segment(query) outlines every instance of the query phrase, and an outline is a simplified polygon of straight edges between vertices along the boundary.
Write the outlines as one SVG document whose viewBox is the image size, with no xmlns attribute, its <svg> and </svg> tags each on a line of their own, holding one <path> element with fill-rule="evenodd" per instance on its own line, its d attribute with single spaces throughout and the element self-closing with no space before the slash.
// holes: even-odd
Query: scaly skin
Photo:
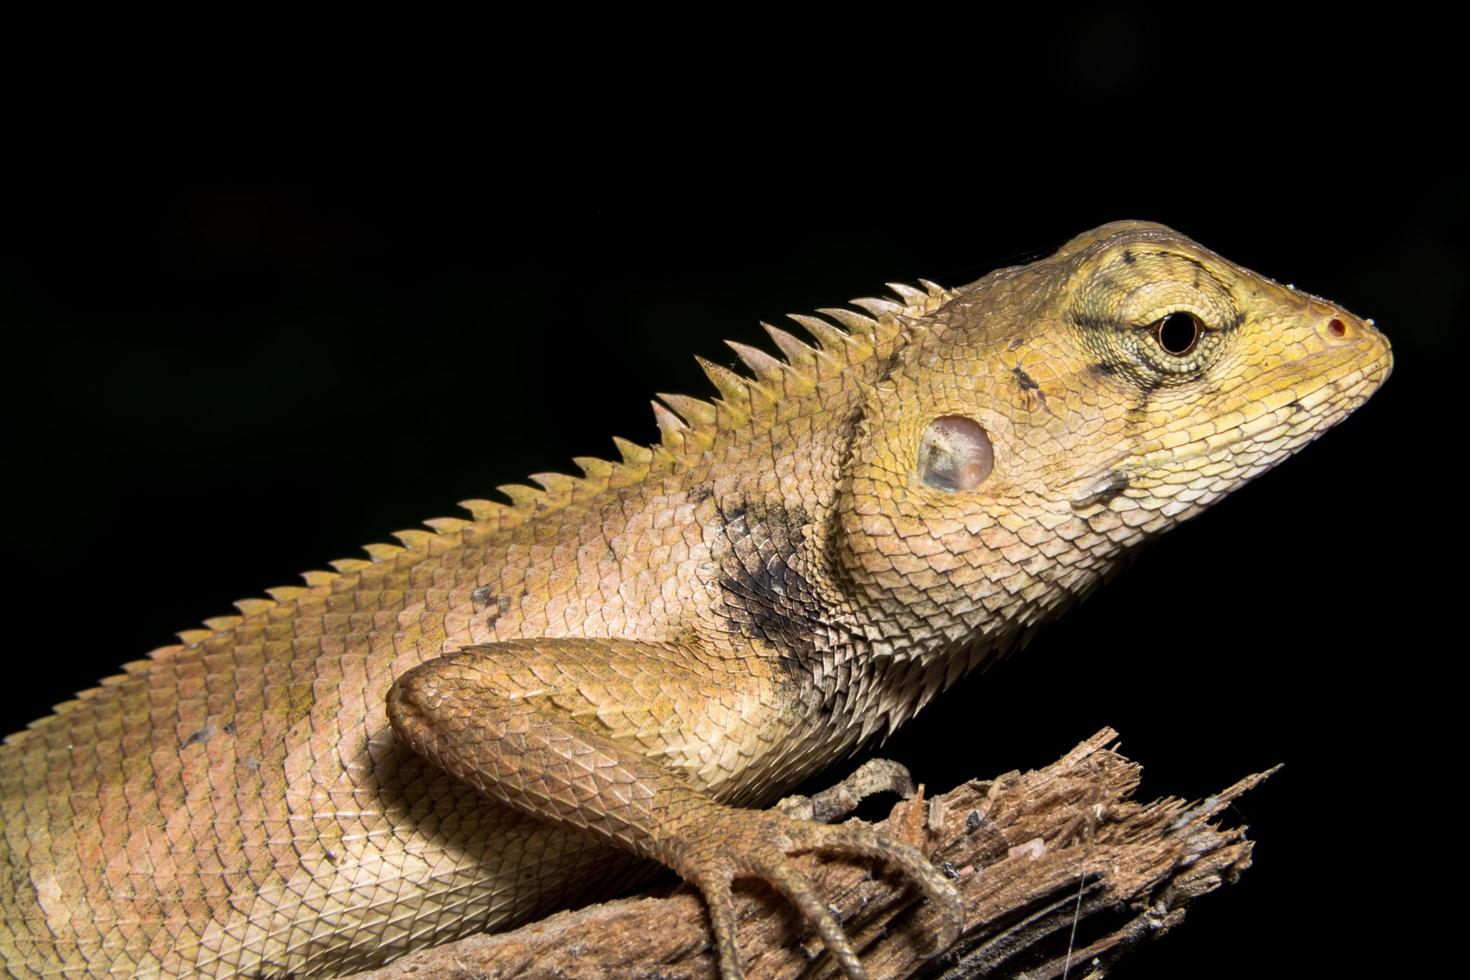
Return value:
<svg viewBox="0 0 1470 980">
<path fill-rule="evenodd" d="M 706 892 L 725 974 L 740 970 L 729 932 L 729 881 L 742 875 L 765 877 L 808 917 L 851 977 L 862 968 L 813 889 L 790 869 L 787 853 L 814 848 L 875 856 L 902 869 L 954 919 L 953 891 L 916 853 L 855 824 L 823 828 L 756 811 L 802 779 L 911 717 L 929 698 L 1098 585 L 1130 547 L 1186 519 L 1303 446 L 1370 397 L 1392 367 L 1385 338 L 1343 309 L 1261 279 L 1158 225 L 1117 223 L 1079 237 L 1051 257 L 952 291 L 898 289 L 902 302 L 863 301 L 875 318 L 829 310 L 848 332 L 817 318 L 798 318 L 819 341 L 813 348 L 772 329 L 786 362 L 737 346 L 754 380 L 710 366 L 719 401 L 669 397 L 656 410 L 664 440 L 652 450 L 621 443 L 622 463 L 580 460 L 585 477 L 536 476 L 543 489 L 507 488 L 511 506 L 471 501 L 472 521 L 440 520 L 293 588 L 275 589 L 60 707 L 0 748 L 1 962 L 15 975 L 341 975 L 477 930 L 503 928 L 620 885 L 650 856 L 678 870 Z"/>
</svg>

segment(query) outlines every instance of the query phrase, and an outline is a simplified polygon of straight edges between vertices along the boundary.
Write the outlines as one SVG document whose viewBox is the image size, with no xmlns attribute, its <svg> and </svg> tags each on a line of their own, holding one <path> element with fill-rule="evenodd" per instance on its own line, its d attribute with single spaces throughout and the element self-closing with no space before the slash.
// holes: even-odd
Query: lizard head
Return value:
<svg viewBox="0 0 1470 980">
<path fill-rule="evenodd" d="M 1096 585 L 1129 547 L 1188 518 L 1295 452 L 1360 406 L 1386 379 L 1393 363 L 1388 342 L 1373 326 L 1337 306 L 1248 272 L 1162 225 L 1128 222 L 1108 225 L 1073 239 L 1045 261 L 998 271 L 956 292 L 945 306 L 912 320 L 886 371 L 875 378 L 855 437 L 839 512 L 838 558 L 848 579 L 902 619 L 915 618 L 953 640 L 974 645 L 976 633 L 1015 636 Z"/>
</svg>

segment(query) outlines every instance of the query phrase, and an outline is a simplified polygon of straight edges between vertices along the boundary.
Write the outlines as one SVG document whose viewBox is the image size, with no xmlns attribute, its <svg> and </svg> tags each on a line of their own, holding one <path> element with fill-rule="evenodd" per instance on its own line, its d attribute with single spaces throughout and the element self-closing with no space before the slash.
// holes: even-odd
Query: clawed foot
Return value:
<svg viewBox="0 0 1470 980">
<path fill-rule="evenodd" d="M 796 820 L 779 813 L 718 807 L 681 829 L 681 841 L 670 863 L 703 892 L 713 924 L 722 977 L 731 980 L 744 976 L 736 945 L 732 882 L 738 878 L 760 878 L 785 896 L 815 928 L 836 962 L 850 980 L 865 980 L 866 973 L 846 934 L 806 876 L 795 869 L 789 855 L 812 851 L 875 858 L 902 871 L 942 911 L 944 924 L 936 947 L 943 950 L 956 939 L 962 927 L 962 903 L 953 885 L 913 847 L 877 832 L 871 826 L 857 822 L 832 826 Z"/>
</svg>

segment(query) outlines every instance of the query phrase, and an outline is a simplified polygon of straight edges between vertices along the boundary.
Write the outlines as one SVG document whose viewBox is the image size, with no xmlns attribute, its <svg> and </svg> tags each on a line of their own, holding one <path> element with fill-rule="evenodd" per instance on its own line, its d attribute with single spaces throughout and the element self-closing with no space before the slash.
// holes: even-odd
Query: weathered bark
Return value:
<svg viewBox="0 0 1470 980">
<path fill-rule="evenodd" d="M 902 977 L 917 973 L 945 977 L 1094 977 L 1130 947 L 1179 923 L 1190 900 L 1236 878 L 1249 864 L 1251 845 L 1241 828 L 1222 830 L 1210 823 L 1231 801 L 1270 774 L 1252 775 L 1198 805 L 1167 797 L 1146 804 L 1131 800 L 1141 768 L 1112 749 L 1117 733 L 1106 728 L 1045 769 L 972 781 L 927 802 L 921 794 L 895 806 L 884 827 L 924 850 L 955 879 L 966 905 L 966 929 L 954 946 L 934 954 L 934 915 L 898 882 L 860 863 L 805 858 L 806 867 L 855 943 L 872 977 Z M 667 897 L 626 899 L 559 914 L 508 933 L 476 936 L 407 956 L 358 980 L 436 977 L 568 977 L 637 976 L 671 978 L 716 976 L 707 923 L 699 896 L 683 888 Z M 739 944 L 751 977 L 835 976 L 821 945 L 785 903 L 763 887 L 752 885 L 739 898 Z"/>
</svg>

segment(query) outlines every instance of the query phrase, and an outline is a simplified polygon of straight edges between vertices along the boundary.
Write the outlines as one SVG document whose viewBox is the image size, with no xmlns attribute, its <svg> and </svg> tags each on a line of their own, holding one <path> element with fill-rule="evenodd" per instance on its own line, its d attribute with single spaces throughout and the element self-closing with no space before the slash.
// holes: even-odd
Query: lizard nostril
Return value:
<svg viewBox="0 0 1470 980">
<path fill-rule="evenodd" d="M 1338 346 L 1355 341 L 1361 336 L 1361 332 L 1352 321 L 1350 317 L 1342 315 L 1335 315 L 1325 320 L 1318 321 L 1317 330 L 1319 336 L 1331 346 Z"/>
</svg>

